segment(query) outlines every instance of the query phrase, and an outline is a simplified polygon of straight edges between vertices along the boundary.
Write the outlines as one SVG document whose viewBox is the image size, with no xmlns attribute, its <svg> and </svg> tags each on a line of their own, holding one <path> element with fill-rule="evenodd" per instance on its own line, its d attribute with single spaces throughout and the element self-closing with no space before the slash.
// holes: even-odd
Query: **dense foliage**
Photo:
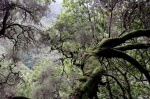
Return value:
<svg viewBox="0 0 150 99">
<path fill-rule="evenodd" d="M 52 48 L 60 51 L 64 56 L 62 60 L 69 60 L 72 66 L 77 66 L 82 70 L 83 74 L 79 79 L 79 83 L 72 93 L 70 98 L 77 99 L 90 99 L 117 98 L 130 99 L 145 98 L 149 98 L 150 94 L 149 93 L 150 74 L 149 73 L 150 66 L 149 57 L 150 53 L 149 46 L 149 39 L 150 33 L 149 26 L 149 10 L 149 2 L 142 0 L 135 1 L 129 0 L 81 0 L 64 0 L 63 4 L 64 8 L 61 14 L 60 14 L 54 30 L 50 28 L 50 31 L 53 31 L 53 34 L 50 34 L 51 40 Z"/>
<path fill-rule="evenodd" d="M 11 58 L 7 58 L 3 53 L 0 62 L 1 66 L 0 71 L 2 71 L 0 77 L 1 81 L 0 88 L 0 94 L 3 94 L 2 99 L 6 97 L 11 97 L 16 95 L 28 97 L 32 99 L 108 99 L 106 98 L 115 99 L 150 99 L 150 42 L 150 6 L 150 2 L 147 0 L 63 0 L 63 7 L 61 12 L 59 15 L 56 23 L 51 24 L 47 30 L 39 29 L 40 21 L 42 17 L 46 15 L 50 1 L 45 0 L 16 0 L 16 2 L 13 0 L 1 0 L 2 4 L 0 7 L 0 25 L 0 33 L 1 39 L 6 38 L 14 43 Z M 52 59 L 48 57 L 36 63 L 32 70 L 27 68 L 22 72 L 21 69 L 26 67 L 19 67 L 18 64 L 21 59 L 19 56 L 23 49 L 29 51 L 33 48 L 42 47 L 46 46 L 50 48 L 48 55 L 53 57 Z M 6 90 L 9 88 L 15 89 L 17 90 Z M 53 52 L 56 56 L 52 56 Z M 9 93 L 5 95 L 2 93 Z M 42 52 L 46 51 L 47 49 Z"/>
</svg>

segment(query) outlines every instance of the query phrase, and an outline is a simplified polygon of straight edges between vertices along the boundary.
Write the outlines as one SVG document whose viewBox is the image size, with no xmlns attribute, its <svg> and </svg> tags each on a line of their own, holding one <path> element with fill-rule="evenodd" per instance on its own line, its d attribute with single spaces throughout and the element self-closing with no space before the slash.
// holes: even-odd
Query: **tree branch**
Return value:
<svg viewBox="0 0 150 99">
<path fill-rule="evenodd" d="M 150 75 L 148 71 L 137 61 L 133 58 L 123 52 L 117 50 L 111 49 L 100 49 L 99 51 L 95 53 L 95 56 L 99 57 L 97 58 L 102 57 L 110 58 L 114 57 L 121 58 L 127 61 L 136 67 L 140 72 L 144 74 L 147 79 L 150 85 Z"/>
<path fill-rule="evenodd" d="M 5 9 L 5 11 L 6 9 L 5 14 L 3 18 L 2 25 L 2 29 L 0 31 L 0 36 L 5 34 L 6 29 L 6 25 L 8 24 L 6 24 L 9 16 L 10 14 L 10 12 L 9 11 L 14 8 L 15 5 L 13 4 L 8 4 L 8 5 Z"/>
<path fill-rule="evenodd" d="M 110 77 L 115 80 L 118 85 L 121 89 L 123 94 L 124 99 L 128 99 L 127 98 L 125 95 L 125 90 L 121 83 L 119 82 L 117 78 L 111 75 L 107 74 L 102 74 L 109 77 Z"/>
<path fill-rule="evenodd" d="M 102 84 L 103 82 L 101 80 L 101 76 L 106 72 L 100 67 L 96 67 L 98 68 L 95 68 L 93 72 L 87 80 L 83 85 L 76 89 L 74 93 L 75 93 L 75 96 L 79 97 L 76 99 L 87 99 L 88 98 L 93 99 L 95 96 L 95 99 L 98 99 L 96 98 L 97 96 L 97 91 L 99 90 L 94 88 L 98 88 L 98 84 Z"/>
<path fill-rule="evenodd" d="M 107 48 L 111 48 L 119 45 L 130 39 L 138 37 L 146 36 L 144 37 L 150 37 L 150 29 L 142 29 L 144 30 L 139 30 L 131 32 L 121 37 L 117 38 L 105 39 L 101 42 L 99 47 Z"/>
<path fill-rule="evenodd" d="M 127 45 L 123 46 L 115 47 L 115 49 L 123 51 L 137 49 L 146 49 L 150 47 L 150 43 L 145 44 L 141 43 L 137 43 L 139 44 L 135 44 Z"/>
</svg>

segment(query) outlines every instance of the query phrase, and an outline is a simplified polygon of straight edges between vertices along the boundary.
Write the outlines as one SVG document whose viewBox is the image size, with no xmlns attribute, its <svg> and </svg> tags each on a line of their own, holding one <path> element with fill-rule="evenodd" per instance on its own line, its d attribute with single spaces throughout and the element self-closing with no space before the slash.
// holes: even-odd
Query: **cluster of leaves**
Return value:
<svg viewBox="0 0 150 99">
<path fill-rule="evenodd" d="M 62 69 L 61 65 L 58 65 L 58 63 L 53 63 L 49 60 L 45 60 L 41 62 L 39 62 L 35 67 L 34 65 L 33 71 L 27 71 L 27 72 L 23 74 L 23 77 L 26 82 L 23 84 L 19 84 L 18 87 L 20 91 L 17 95 L 29 97 L 32 99 L 64 99 L 68 98 L 74 87 L 77 81 L 79 75 L 78 73 L 80 72 L 73 72 L 78 70 L 76 69 L 78 68 L 72 68 L 69 63 L 68 66 L 66 62 L 65 72 L 66 70 L 65 74 Z"/>
</svg>

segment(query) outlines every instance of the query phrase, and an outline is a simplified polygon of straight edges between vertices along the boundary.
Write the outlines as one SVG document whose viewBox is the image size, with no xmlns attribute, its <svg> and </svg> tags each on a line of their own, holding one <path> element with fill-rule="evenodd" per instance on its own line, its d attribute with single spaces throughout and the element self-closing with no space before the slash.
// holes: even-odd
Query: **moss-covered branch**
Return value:
<svg viewBox="0 0 150 99">
<path fill-rule="evenodd" d="M 113 58 L 111 57 L 121 58 L 127 61 L 136 67 L 140 72 L 144 74 L 150 84 L 150 75 L 148 71 L 145 69 L 147 68 L 145 68 L 137 61 L 136 60 L 125 53 L 117 50 L 111 49 L 102 49 L 100 50 L 96 53 L 94 54 L 98 57 L 100 57 Z"/>
<path fill-rule="evenodd" d="M 95 97 L 95 99 L 97 99 L 97 95 L 98 87 L 99 84 L 103 84 L 101 80 L 102 73 L 103 75 L 105 72 L 101 67 L 97 67 L 93 72 L 88 78 L 86 81 L 86 82 L 83 83 L 82 86 L 80 86 L 76 89 L 74 93 L 75 93 L 76 99 L 89 99 L 87 98 L 92 99 Z"/>
<path fill-rule="evenodd" d="M 142 73 L 143 73 L 149 82 L 150 84 L 150 75 L 148 71 L 149 70 L 145 70 L 147 69 L 145 68 L 137 61 L 136 60 L 125 53 L 121 51 L 136 49 L 141 49 L 148 48 L 150 47 L 150 43 L 144 44 L 138 43 L 140 44 L 128 45 L 123 46 L 115 47 L 121 44 L 125 43 L 125 41 L 126 41 L 133 38 L 147 36 L 145 37 L 150 37 L 150 29 L 146 29 L 144 30 L 139 30 L 128 33 L 127 34 L 123 36 L 118 38 L 108 39 L 103 40 L 100 44 L 98 50 L 93 53 L 99 58 L 100 57 L 113 58 L 111 57 L 121 58 L 127 61 L 133 65 Z M 114 47 L 116 48 L 113 48 Z"/>
<path fill-rule="evenodd" d="M 141 43 L 132 45 L 119 46 L 118 48 L 118 45 L 126 43 L 124 42 L 133 38 L 147 36 L 145 37 L 149 37 L 150 35 L 150 29 L 146 29 L 148 30 L 139 30 L 131 32 L 121 37 L 117 38 L 110 39 L 106 39 L 102 41 L 97 49 L 88 55 L 93 56 L 93 54 L 99 59 L 101 57 L 110 58 L 114 57 L 119 58 L 121 58 L 127 61 L 133 65 L 136 68 L 143 74 L 144 74 L 150 84 L 150 75 L 148 71 L 148 70 L 137 61 L 133 58 L 131 57 L 127 54 L 121 51 L 123 51 L 135 49 L 145 49 L 150 47 L 150 43 L 144 44 Z M 89 76 L 83 79 L 81 79 L 82 81 L 81 85 L 76 89 L 74 93 L 75 93 L 76 98 L 74 99 L 89 99 L 87 98 L 94 99 L 92 98 L 98 99 L 97 97 L 98 85 L 102 83 L 101 80 L 101 76 L 104 75 L 104 71 L 101 67 L 97 66 L 96 66 L 97 68 L 93 67 L 96 69 L 90 71 L 93 71 L 93 73 Z M 113 78 L 117 83 L 119 85 L 123 92 L 124 97 L 126 98 L 123 87 L 118 80 L 114 78 L 115 77 L 109 75 L 105 75 L 105 76 L 109 76 Z M 95 62 L 93 59 L 92 62 L 88 62 L 93 68 L 92 63 L 96 63 Z M 90 69 L 89 67 L 88 71 Z"/>
<path fill-rule="evenodd" d="M 142 29 L 144 30 L 139 30 L 128 33 L 125 35 L 121 37 L 117 38 L 112 38 L 111 40 L 111 38 L 103 40 L 100 44 L 100 47 L 111 48 L 119 45 L 124 43 L 126 41 L 133 38 L 140 37 L 144 37 L 142 36 L 149 37 L 150 37 L 150 29 Z"/>
<path fill-rule="evenodd" d="M 123 46 L 115 47 L 115 49 L 123 51 L 137 49 L 146 49 L 150 47 L 150 43 L 146 44 L 140 43 L 136 44 L 127 45 Z"/>
</svg>

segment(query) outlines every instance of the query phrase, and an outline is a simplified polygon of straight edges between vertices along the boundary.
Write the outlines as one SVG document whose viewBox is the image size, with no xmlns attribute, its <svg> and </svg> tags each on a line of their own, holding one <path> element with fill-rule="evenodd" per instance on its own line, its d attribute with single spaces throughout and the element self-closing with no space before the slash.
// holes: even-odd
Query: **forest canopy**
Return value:
<svg viewBox="0 0 150 99">
<path fill-rule="evenodd" d="M 6 53 L 1 53 L 0 66 L 0 99 L 13 99 L 16 97 L 27 97 L 31 99 L 109 99 L 150 99 L 150 30 L 150 4 L 149 0 L 63 0 L 61 11 L 57 18 L 57 22 L 49 23 L 49 28 L 42 28 L 41 19 L 47 16 L 52 11 L 48 6 L 58 1 L 50 0 L 0 0 L 0 38 L 2 47 L 6 47 L 5 44 L 11 43 L 11 48 L 7 49 Z M 31 57 L 34 57 L 35 61 L 30 68 L 24 64 L 23 59 L 25 57 L 25 53 L 31 53 Z M 44 56 L 41 55 L 45 52 Z M 27 59 L 31 61 L 32 59 Z"/>
</svg>

